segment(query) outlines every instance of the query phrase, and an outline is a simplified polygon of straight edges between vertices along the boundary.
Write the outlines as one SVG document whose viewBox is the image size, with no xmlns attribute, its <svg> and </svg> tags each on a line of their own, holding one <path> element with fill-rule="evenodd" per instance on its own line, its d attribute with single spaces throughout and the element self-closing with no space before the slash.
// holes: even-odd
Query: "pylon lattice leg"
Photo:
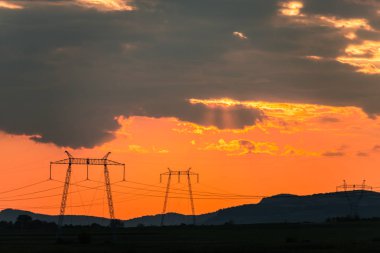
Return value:
<svg viewBox="0 0 380 253">
<path fill-rule="evenodd" d="M 69 163 L 66 175 L 63 192 L 62 199 L 61 203 L 60 212 L 58 223 L 58 227 L 60 228 L 62 226 L 65 212 L 67 199 L 71 176 L 71 163 Z"/>
<path fill-rule="evenodd" d="M 166 190 L 164 203 L 163 210 L 161 218 L 161 226 L 163 226 L 164 222 L 164 220 L 166 212 L 167 205 L 169 192 L 171 180 L 171 172 L 168 176 L 168 178 Z"/>
<path fill-rule="evenodd" d="M 192 211 L 193 221 L 194 226 L 196 223 L 195 209 L 194 205 L 193 194 L 192 192 L 191 177 L 189 172 L 187 175 L 188 182 L 189 194 L 190 202 Z"/>
<path fill-rule="evenodd" d="M 107 194 L 108 203 L 110 219 L 111 219 L 111 224 L 114 219 L 115 219 L 114 210 L 112 195 L 111 186 L 110 180 L 109 173 L 107 165 L 104 165 L 104 169 L 105 183 Z"/>
</svg>

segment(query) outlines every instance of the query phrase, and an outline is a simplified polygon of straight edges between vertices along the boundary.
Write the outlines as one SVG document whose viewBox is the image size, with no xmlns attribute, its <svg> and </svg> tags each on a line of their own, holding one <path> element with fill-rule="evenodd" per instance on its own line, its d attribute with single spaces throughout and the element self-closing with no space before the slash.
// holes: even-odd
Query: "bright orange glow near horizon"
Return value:
<svg viewBox="0 0 380 253">
<path fill-rule="evenodd" d="M 113 140 L 91 149 L 68 150 L 76 157 L 101 157 L 108 151 L 112 152 L 110 159 L 125 163 L 127 182 L 113 183 L 112 188 L 114 194 L 116 218 L 125 219 L 144 215 L 161 213 L 166 180 L 160 184 L 158 176 L 169 168 L 183 170 L 190 168 L 200 174 L 200 184 L 193 182 L 194 192 L 211 192 L 223 194 L 235 194 L 269 196 L 282 193 L 301 194 L 299 195 L 334 191 L 336 186 L 344 179 L 351 183 L 358 183 L 367 178 L 367 183 L 376 186 L 380 184 L 380 173 L 376 165 L 380 162 L 380 137 L 379 133 L 380 119 L 370 117 L 358 107 L 338 107 L 312 104 L 276 103 L 261 101 L 240 101 L 225 98 L 221 99 L 189 99 L 192 104 L 201 103 L 211 108 L 240 106 L 261 110 L 266 117 L 254 125 L 239 129 L 219 129 L 181 121 L 175 118 L 121 117 L 116 118 L 121 126 L 114 134 Z M 27 189 L 7 193 L 8 190 L 49 179 L 49 162 L 65 158 L 64 149 L 51 144 L 36 143 L 27 136 L 0 133 L 0 151 L 2 155 L 2 176 L 0 180 L 0 208 L 15 208 L 50 214 L 58 214 L 62 191 L 65 170 L 66 166 L 54 166 L 53 171 L 53 181 L 46 181 Z M 109 217 L 103 182 L 102 168 L 98 167 L 90 167 L 90 181 L 85 181 L 85 167 L 74 166 L 67 211 L 68 214 L 82 214 Z M 226 207 L 256 202 L 260 199 L 247 198 L 243 199 L 211 198 L 195 195 L 195 206 L 197 214 L 209 212 Z M 187 185 L 185 180 L 179 183 L 174 179 L 172 187 L 176 189 L 172 196 L 177 198 L 169 199 L 168 212 L 191 213 L 186 193 Z M 111 181 L 116 182 L 122 180 L 122 169 L 111 166 Z"/>
</svg>

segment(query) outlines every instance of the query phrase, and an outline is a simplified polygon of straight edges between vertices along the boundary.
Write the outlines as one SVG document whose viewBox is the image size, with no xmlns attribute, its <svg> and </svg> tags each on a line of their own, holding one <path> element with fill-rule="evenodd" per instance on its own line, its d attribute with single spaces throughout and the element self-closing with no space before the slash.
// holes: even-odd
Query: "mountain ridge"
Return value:
<svg viewBox="0 0 380 253">
<path fill-rule="evenodd" d="M 264 198 L 259 202 L 255 204 L 246 204 L 220 209 L 214 212 L 207 213 L 196 215 L 197 225 L 221 225 L 226 223 L 243 224 L 268 223 L 297 222 L 324 222 L 327 218 L 344 217 L 352 214 L 353 210 L 358 209 L 360 217 L 369 218 L 380 217 L 380 193 L 371 191 L 348 191 L 344 192 L 318 193 L 309 195 L 279 194 Z M 14 209 L 5 209 L 0 212 L 0 220 L 9 221 L 15 221 L 18 215 L 23 214 L 29 215 L 34 219 L 50 222 L 57 222 L 59 215 L 49 215 Z M 101 217 L 80 215 L 65 215 L 64 224 L 81 225 L 88 225 L 95 223 L 102 225 L 109 225 L 109 219 Z M 141 225 L 148 226 L 159 226 L 161 221 L 162 214 L 147 215 L 126 220 L 122 220 L 126 227 L 133 227 Z M 165 216 L 165 225 L 169 225 L 192 224 L 192 216 L 176 213 L 167 213 Z"/>
</svg>

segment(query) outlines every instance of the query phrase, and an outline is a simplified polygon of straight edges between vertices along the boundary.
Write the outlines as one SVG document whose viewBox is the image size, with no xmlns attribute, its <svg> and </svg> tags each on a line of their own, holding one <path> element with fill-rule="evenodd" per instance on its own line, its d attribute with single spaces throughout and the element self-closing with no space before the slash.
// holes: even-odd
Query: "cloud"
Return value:
<svg viewBox="0 0 380 253">
<path fill-rule="evenodd" d="M 280 3 L 281 8 L 279 10 L 280 14 L 286 16 L 303 16 L 303 14 L 301 12 L 301 10 L 304 6 L 302 2 L 300 1 L 285 1 Z"/>
<path fill-rule="evenodd" d="M 360 109 L 353 107 L 337 107 L 320 105 L 296 103 L 282 103 L 259 101 L 240 101 L 228 98 L 212 99 L 193 99 L 188 100 L 192 104 L 201 104 L 211 108 L 219 107 L 232 108 L 239 106 L 243 108 L 260 110 L 265 115 L 265 119 L 269 118 L 270 119 L 278 118 L 288 122 L 296 120 L 300 122 L 310 121 L 314 119 L 324 122 L 336 122 L 340 121 L 336 117 L 340 116 L 349 115 L 355 113 L 362 113 Z M 335 118 L 331 116 L 336 115 Z"/>
<path fill-rule="evenodd" d="M 358 44 L 352 44 L 348 45 L 345 49 L 345 54 L 337 58 L 337 61 L 342 62 L 340 63 L 348 64 L 357 68 L 357 72 L 368 74 L 380 74 L 380 42 L 374 41 L 365 40 Z"/>
<path fill-rule="evenodd" d="M 212 143 L 201 149 L 205 150 L 222 151 L 226 152 L 230 155 L 239 155 L 256 154 L 260 154 L 275 155 L 279 149 L 276 144 L 268 142 L 256 142 L 248 140 L 236 140 L 226 141 L 223 139 L 219 139 L 217 143 Z"/>
<path fill-rule="evenodd" d="M 319 61 L 323 60 L 323 57 L 318 56 L 314 55 L 309 55 L 311 56 L 305 56 L 306 59 L 309 59 L 315 61 Z"/>
<path fill-rule="evenodd" d="M 78 7 L 92 9 L 102 12 L 111 12 L 126 11 L 130 11 L 137 10 L 133 3 L 133 0 L 31 0 L 11 0 L 9 1 L 0 1 L 0 8 L 14 9 L 35 8 L 43 8 L 48 6 L 53 7 L 59 7 L 63 9 L 69 7 Z"/>
<path fill-rule="evenodd" d="M 128 3 L 131 1 L 121 0 L 75 0 L 77 4 L 83 7 L 89 8 L 93 8 L 102 11 L 131 11 L 136 9 L 133 6 Z"/>
<path fill-rule="evenodd" d="M 345 156 L 345 153 L 341 151 L 329 151 L 324 153 L 321 155 L 328 157 L 340 157 Z"/>
<path fill-rule="evenodd" d="M 10 133 L 32 136 L 37 141 L 54 143 L 60 146 L 81 147 L 91 147 L 112 139 L 115 131 L 120 127 L 115 117 L 121 116 L 176 117 L 183 121 L 222 129 L 241 128 L 252 125 L 268 116 L 267 112 L 302 118 L 303 107 L 293 107 L 289 110 L 266 109 L 237 105 L 231 108 L 217 106 L 213 108 L 200 104 L 190 104 L 187 99 L 194 98 L 201 99 L 229 97 L 239 101 L 263 101 L 338 106 L 356 106 L 364 109 L 369 115 L 374 116 L 380 113 L 380 101 L 379 75 L 371 75 L 357 71 L 363 67 L 351 64 L 355 58 L 365 58 L 367 64 L 376 59 L 375 46 L 369 47 L 365 55 L 354 55 L 348 50 L 350 46 L 367 47 L 366 41 L 372 42 L 378 39 L 378 15 L 372 6 L 349 0 L 339 0 L 330 5 L 318 0 L 302 1 L 302 6 L 281 5 L 284 1 L 271 0 L 259 1 L 244 0 L 232 3 L 228 0 L 206 0 L 183 1 L 145 0 L 131 2 L 111 1 L 106 3 L 121 3 L 134 7 L 134 11 L 101 11 L 102 7 L 92 8 L 82 7 L 75 1 L 41 1 L 5 1 L 25 6 L 20 12 L 1 8 L 0 57 L 0 130 Z M 254 43 L 249 39 L 242 43 L 230 34 L 237 29 L 255 38 Z M 361 25 L 337 25 L 360 19 Z M 356 33 L 357 39 L 349 39 L 344 36 L 350 32 Z M 318 61 L 309 59 L 304 56 L 317 56 L 325 59 Z M 280 8 L 287 8 L 288 15 L 281 15 Z"/>
<path fill-rule="evenodd" d="M 330 117 L 326 116 L 327 117 L 322 117 L 320 118 L 320 122 L 325 123 L 336 123 L 342 121 L 339 119 L 334 117 Z"/>
<path fill-rule="evenodd" d="M 246 153 L 254 153 L 254 152 L 256 148 L 254 143 L 250 141 L 244 140 L 240 140 L 239 142 L 240 146 L 244 148 Z"/>
<path fill-rule="evenodd" d="M 245 40 L 249 38 L 244 34 L 242 32 L 234 31 L 233 34 L 234 36 L 242 40 Z"/>
<path fill-rule="evenodd" d="M 0 9 L 2 8 L 6 9 L 17 10 L 25 8 L 21 5 L 8 1 L 0 1 Z"/>
<path fill-rule="evenodd" d="M 380 3 L 376 0 L 349 0 L 346 2 L 350 2 L 353 3 L 357 5 L 365 5 L 373 7 L 380 7 Z"/>
<path fill-rule="evenodd" d="M 169 151 L 165 149 L 157 149 L 156 147 L 152 147 L 150 148 L 144 147 L 140 145 L 135 144 L 131 144 L 129 145 L 128 146 L 128 150 L 119 150 L 115 149 L 119 152 L 130 152 L 142 154 L 154 153 L 159 154 L 165 154 L 169 153 Z"/>
<path fill-rule="evenodd" d="M 301 11 L 304 6 L 302 2 L 291 1 L 289 2 L 282 2 L 280 6 L 280 15 L 289 17 L 290 21 L 300 25 L 309 26 L 326 26 L 336 28 L 340 30 L 345 38 L 350 40 L 354 40 L 358 38 L 357 32 L 362 30 L 367 31 L 378 32 L 369 24 L 369 20 L 365 18 L 344 18 L 335 16 L 330 13 L 327 15 L 318 14 L 302 13 Z M 353 2 L 357 5 L 359 3 Z M 311 3 L 316 1 L 310 1 Z"/>
<path fill-rule="evenodd" d="M 363 151 L 363 150 L 358 151 L 356 154 L 357 156 L 364 157 L 370 156 L 371 154 L 375 154 L 380 152 L 380 145 L 374 145 L 372 148 L 368 149 Z"/>
<path fill-rule="evenodd" d="M 346 19 L 338 18 L 334 16 L 328 17 L 330 16 L 320 16 L 318 17 L 322 24 L 324 23 L 332 26 L 336 28 L 347 29 L 361 29 L 369 31 L 371 31 L 374 29 L 368 24 L 368 20 L 367 20 L 363 18 L 356 18 Z"/>
<path fill-rule="evenodd" d="M 113 152 L 124 153 L 145 154 L 163 154 L 161 155 L 167 154 L 170 152 L 167 148 L 158 147 L 154 145 L 144 145 L 133 143 L 132 143 L 128 132 L 128 137 L 124 136 L 123 135 L 125 135 L 125 133 L 120 133 L 120 131 L 117 133 L 118 137 L 123 136 L 122 137 L 126 138 L 129 140 L 127 142 L 130 143 L 126 145 L 126 140 L 117 139 L 113 141 L 106 143 L 100 147 L 98 147 L 108 153 L 108 150 L 112 150 Z M 120 120 L 121 124 L 125 123 L 126 122 L 122 122 L 124 119 Z M 125 125 L 122 126 L 125 127 Z"/>
<path fill-rule="evenodd" d="M 149 153 L 149 150 L 139 145 L 128 145 L 128 147 L 129 151 L 139 153 Z"/>
<path fill-rule="evenodd" d="M 293 147 L 289 145 L 288 145 L 284 147 L 282 153 L 279 155 L 284 156 L 302 156 L 317 157 L 321 155 L 319 152 L 304 150 L 305 149 L 300 149 Z"/>
<path fill-rule="evenodd" d="M 240 105 L 232 106 L 228 108 L 220 107 L 221 106 L 212 107 L 202 104 L 192 104 L 185 102 L 178 101 L 175 108 L 171 103 L 165 104 L 159 104 L 145 105 L 143 110 L 138 110 L 133 114 L 141 116 L 166 117 L 169 115 L 183 121 L 192 122 L 205 127 L 214 126 L 220 129 L 242 129 L 247 126 L 255 125 L 257 121 L 261 121 L 265 116 L 263 112 L 259 109 L 245 107 Z"/>
<path fill-rule="evenodd" d="M 223 139 L 219 139 L 217 143 L 211 143 L 200 149 L 208 151 L 218 151 L 225 152 L 229 155 L 235 156 L 255 154 L 258 155 L 285 156 L 320 156 L 320 153 L 305 150 L 296 148 L 289 145 L 282 147 L 278 146 L 276 143 L 270 142 L 260 142 L 249 140 L 242 139 L 226 141 Z"/>
</svg>

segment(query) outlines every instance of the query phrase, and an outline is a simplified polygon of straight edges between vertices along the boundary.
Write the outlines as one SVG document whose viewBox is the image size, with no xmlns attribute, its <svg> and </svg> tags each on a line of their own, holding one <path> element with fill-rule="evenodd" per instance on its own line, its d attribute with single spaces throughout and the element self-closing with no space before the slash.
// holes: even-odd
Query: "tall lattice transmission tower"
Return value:
<svg viewBox="0 0 380 253">
<path fill-rule="evenodd" d="M 191 167 L 187 170 L 179 170 L 175 171 L 168 168 L 168 172 L 162 173 L 160 175 L 160 182 L 162 182 L 162 178 L 163 176 L 167 176 L 168 177 L 163 208 L 163 210 L 161 218 L 161 226 L 163 226 L 166 213 L 166 209 L 167 207 L 170 189 L 171 184 L 171 180 L 173 176 L 177 176 L 178 178 L 178 182 L 180 182 L 181 176 L 185 176 L 187 180 L 189 197 L 194 225 L 196 224 L 195 209 L 193 196 L 191 180 L 192 175 L 197 177 L 197 181 L 199 184 L 199 174 L 197 173 L 191 172 Z"/>
<path fill-rule="evenodd" d="M 102 158 L 81 158 L 73 157 L 68 151 L 64 151 L 68 157 L 68 158 L 61 160 L 55 161 L 50 163 L 50 179 L 52 179 L 52 169 L 53 165 L 68 165 L 65 179 L 64 186 L 60 208 L 58 224 L 59 229 L 62 226 L 65 213 L 66 205 L 68 196 L 73 165 L 83 165 L 87 166 L 87 179 L 89 179 L 89 166 L 103 166 L 104 170 L 105 187 L 107 195 L 108 203 L 109 215 L 111 220 L 110 222 L 111 227 L 115 219 L 115 215 L 113 202 L 112 195 L 110 178 L 108 166 L 123 166 L 123 181 L 125 181 L 125 164 L 107 159 L 111 153 L 109 152 Z"/>
</svg>

